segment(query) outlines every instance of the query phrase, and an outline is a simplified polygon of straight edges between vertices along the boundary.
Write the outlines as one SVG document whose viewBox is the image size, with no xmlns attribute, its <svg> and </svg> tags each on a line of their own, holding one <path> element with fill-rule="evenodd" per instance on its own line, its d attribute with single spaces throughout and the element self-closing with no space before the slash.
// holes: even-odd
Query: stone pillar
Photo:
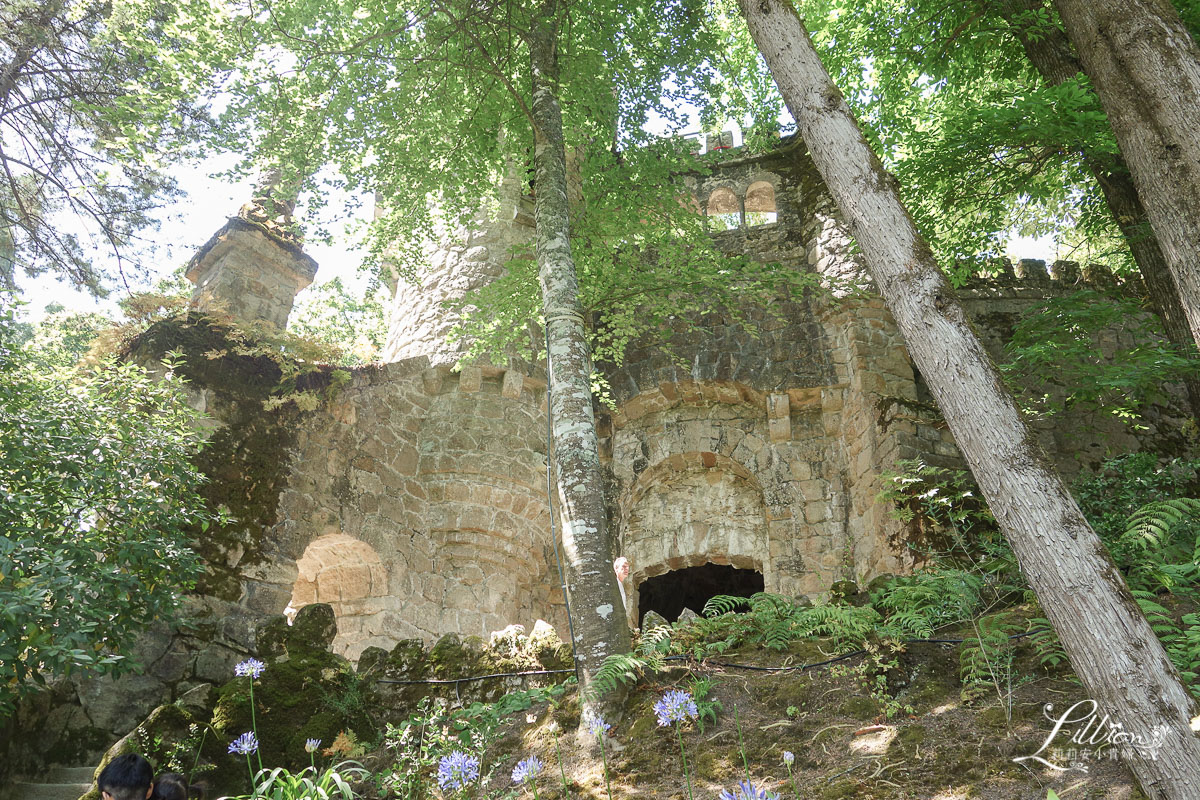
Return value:
<svg viewBox="0 0 1200 800">
<path fill-rule="evenodd" d="M 240 217 L 230 219 L 189 262 L 186 277 L 196 285 L 191 302 L 193 308 L 228 315 L 242 322 L 267 322 L 281 330 L 285 328 L 297 293 L 312 283 L 317 270 L 317 263 L 302 251 L 300 243 L 285 233 L 272 231 L 266 225 Z"/>
</svg>

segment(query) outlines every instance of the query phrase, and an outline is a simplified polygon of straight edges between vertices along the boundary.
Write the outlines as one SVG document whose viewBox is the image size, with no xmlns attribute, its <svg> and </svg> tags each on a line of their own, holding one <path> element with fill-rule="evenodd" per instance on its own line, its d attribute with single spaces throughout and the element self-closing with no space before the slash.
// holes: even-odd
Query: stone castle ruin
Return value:
<svg viewBox="0 0 1200 800">
<path fill-rule="evenodd" d="M 359 369 L 331 403 L 293 422 L 293 446 L 271 455 L 285 464 L 275 518 L 259 535 L 264 558 L 237 573 L 240 589 L 223 614 L 249 621 L 315 602 L 329 603 L 337 614 L 339 651 L 352 658 L 369 646 L 389 647 L 402 638 L 433 640 L 447 632 L 484 636 L 511 624 L 546 619 L 565 631 L 564 605 L 555 563 L 546 486 L 546 381 L 539 364 L 454 366 L 460 353 L 446 338 L 456 319 L 442 304 L 499 275 L 513 246 L 531 241 L 531 203 L 514 177 L 502 186 L 500 212 L 450 236 L 431 252 L 421 284 L 397 283 L 385 364 Z M 903 458 L 961 467 L 957 448 L 930 403 L 888 310 L 874 297 L 789 303 L 782 322 L 764 314 L 756 332 L 709 314 L 698 331 L 676 337 L 673 356 L 658 347 L 634 348 L 621 368 L 608 371 L 616 408 L 598 410 L 614 550 L 632 561 L 629 624 L 651 609 L 673 618 L 685 603 L 696 608 L 714 594 L 762 590 L 792 596 L 820 594 L 840 579 L 864 580 L 910 567 L 904 528 L 877 499 L 881 473 Z M 793 269 L 865 281 L 830 197 L 799 141 L 785 142 L 771 152 L 754 154 L 727 148 L 713 169 L 693 176 L 691 185 L 720 249 Z M 315 266 L 296 247 L 243 220 L 233 220 L 192 262 L 198 305 L 214 304 L 236 317 L 284 325 L 295 292 L 312 280 Z M 1018 311 L 1079 279 L 1062 263 L 1053 283 L 1041 262 L 1024 262 L 962 292 L 962 299 L 988 344 L 997 349 Z M 1074 419 L 1043 432 L 1043 443 L 1068 474 L 1120 443 L 1098 441 L 1093 420 Z"/>
<path fill-rule="evenodd" d="M 546 380 L 542 364 L 456 365 L 460 353 L 446 338 L 456 319 L 442 304 L 499 275 L 511 249 L 532 237 L 531 202 L 513 178 L 502 186 L 500 211 L 450 236 L 432 251 L 420 285 L 396 284 L 385 363 L 316 375 L 336 387 L 313 410 L 263 408 L 281 376 L 272 364 L 214 339 L 216 326 L 197 314 L 165 336 L 161 325 L 146 332 L 133 356 L 149 362 L 175 346 L 190 352 L 193 402 L 211 417 L 210 445 L 201 456 L 209 500 L 229 507 L 236 522 L 198 542 L 210 572 L 190 602 L 191 628 L 147 631 L 138 646 L 144 670 L 117 678 L 74 677 L 43 706 L 37 736 L 75 748 L 40 756 L 60 764 L 106 747 L 161 704 L 184 701 L 227 683 L 234 663 L 257 651 L 281 613 L 327 603 L 336 619 L 335 651 L 351 659 L 413 639 L 429 644 L 450 633 L 474 637 L 543 619 L 564 633 L 568 626 L 556 563 L 547 488 Z M 882 473 L 904 458 L 956 468 L 963 463 L 883 302 L 870 292 L 839 298 L 813 297 L 784 305 L 782 316 L 751 312 L 746 326 L 710 313 L 664 348 L 636 345 L 608 376 L 614 407 L 597 410 L 613 552 L 631 560 L 628 621 L 633 626 L 651 609 L 671 618 L 717 594 L 819 596 L 840 580 L 863 581 L 912 568 L 907 529 L 878 498 Z M 766 262 L 868 285 L 833 203 L 800 142 L 786 140 L 766 154 L 731 148 L 698 163 L 689 185 L 720 249 Z M 264 221 L 243 213 L 224 226 L 189 264 L 198 308 L 283 328 L 296 293 L 313 281 L 317 264 Z M 998 354 L 1020 312 L 1081 280 L 1071 266 L 1027 261 L 960 290 L 960 297 L 986 345 Z M 1068 476 L 1098 463 L 1107 453 L 1161 446 L 1181 420 L 1165 407 L 1162 425 L 1134 437 L 1118 424 L 1077 413 L 1040 428 L 1042 444 Z"/>
</svg>

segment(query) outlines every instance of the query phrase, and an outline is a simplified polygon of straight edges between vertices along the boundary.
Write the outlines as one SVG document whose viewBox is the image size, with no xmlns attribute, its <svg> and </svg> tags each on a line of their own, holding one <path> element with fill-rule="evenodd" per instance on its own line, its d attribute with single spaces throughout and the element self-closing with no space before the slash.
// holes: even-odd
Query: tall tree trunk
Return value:
<svg viewBox="0 0 1200 800">
<path fill-rule="evenodd" d="M 1166 726 L 1167 738 L 1157 760 L 1142 758 L 1131 765 L 1150 797 L 1193 800 L 1200 795 L 1200 742 L 1188 726 L 1196 706 L 1093 530 L 1035 442 L 1013 400 L 966 319 L 965 314 L 899 198 L 895 183 L 866 143 L 846 103 L 826 73 L 797 14 L 787 0 L 740 0 L 743 14 L 809 149 L 865 256 L 868 266 L 978 483 L 1082 681 L 1102 711 L 1148 742 L 1157 726 Z"/>
<path fill-rule="evenodd" d="M 1053 0 L 1067 34 L 1106 111 L 1111 126 L 1177 286 L 1194 340 L 1200 346 L 1200 51 L 1169 0 Z"/>
<path fill-rule="evenodd" d="M 1115 221 L 1124 237 L 1143 277 L 1151 301 L 1162 322 L 1167 338 L 1178 352 L 1186 358 L 1200 359 L 1200 350 L 1190 328 L 1179 293 L 1123 158 L 1084 150 L 1083 155 L 1086 164 L 1100 187 Z M 1045 8 L 1044 0 L 1000 0 L 1000 13 L 1013 29 L 1032 65 L 1049 85 L 1058 85 L 1075 77 L 1082 69 L 1064 33 L 1056 27 L 1048 28 L 1040 26 L 1031 34 L 1032 18 L 1022 18 L 1022 14 Z M 1200 420 L 1200 377 L 1190 376 L 1184 380 L 1193 415 Z"/>
<path fill-rule="evenodd" d="M 610 654 L 629 652 L 630 639 L 612 565 L 590 384 L 592 368 L 578 297 L 578 283 L 570 245 L 565 149 L 559 100 L 554 1 L 550 1 L 536 20 L 530 36 L 532 75 L 532 114 L 535 125 L 535 247 L 548 337 L 553 444 L 562 522 L 562 540 L 568 567 L 568 591 L 573 620 L 581 696 L 585 696 L 593 676 Z"/>
</svg>

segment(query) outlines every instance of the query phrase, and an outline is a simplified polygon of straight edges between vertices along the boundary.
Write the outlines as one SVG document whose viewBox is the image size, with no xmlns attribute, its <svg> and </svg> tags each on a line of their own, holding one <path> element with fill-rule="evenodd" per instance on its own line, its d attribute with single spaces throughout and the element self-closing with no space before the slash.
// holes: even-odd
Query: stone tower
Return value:
<svg viewBox="0 0 1200 800">
<path fill-rule="evenodd" d="M 244 322 L 264 322 L 280 330 L 285 329 L 296 295 L 313 282 L 317 269 L 317 263 L 302 251 L 302 243 L 291 227 L 292 201 L 278 202 L 272 198 L 273 182 L 278 182 L 278 175 L 268 175 L 256 191 L 254 199 L 242 207 L 193 257 L 187 265 L 186 277 L 195 284 L 191 304 L 194 309 L 226 315 Z"/>
</svg>

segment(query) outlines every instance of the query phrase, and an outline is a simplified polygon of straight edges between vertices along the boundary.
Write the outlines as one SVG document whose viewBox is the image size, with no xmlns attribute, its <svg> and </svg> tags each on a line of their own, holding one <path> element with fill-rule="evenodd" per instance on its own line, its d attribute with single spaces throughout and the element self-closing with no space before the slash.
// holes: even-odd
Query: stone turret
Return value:
<svg viewBox="0 0 1200 800">
<path fill-rule="evenodd" d="M 193 257 L 187 266 L 186 277 L 196 285 L 190 305 L 199 310 L 228 315 L 242 322 L 265 322 L 284 330 L 296 295 L 313 282 L 318 266 L 314 259 L 303 253 L 302 242 L 292 223 L 295 192 L 290 183 L 285 186 L 278 169 L 266 173 L 255 190 L 253 199 L 242 207 Z"/>
<path fill-rule="evenodd" d="M 284 330 L 297 293 L 312 283 L 317 270 L 317 262 L 302 252 L 298 243 L 288 241 L 270 232 L 262 225 L 239 216 L 230 219 L 189 262 L 186 277 L 196 285 L 192 299 L 193 308 L 226 314 L 245 322 L 264 321 Z"/>
<path fill-rule="evenodd" d="M 513 168 L 499 186 L 498 208 L 478 212 L 467 225 L 443 231 L 440 240 L 427 247 L 415 281 L 400 279 L 395 281 L 387 343 L 383 356 L 385 363 L 426 355 L 434 365 L 455 363 L 464 348 L 461 342 L 449 342 L 449 334 L 461 317 L 443 305 L 495 280 L 501 275 L 514 247 L 531 242 L 533 233 L 532 198 L 525 194 L 520 170 Z"/>
</svg>

